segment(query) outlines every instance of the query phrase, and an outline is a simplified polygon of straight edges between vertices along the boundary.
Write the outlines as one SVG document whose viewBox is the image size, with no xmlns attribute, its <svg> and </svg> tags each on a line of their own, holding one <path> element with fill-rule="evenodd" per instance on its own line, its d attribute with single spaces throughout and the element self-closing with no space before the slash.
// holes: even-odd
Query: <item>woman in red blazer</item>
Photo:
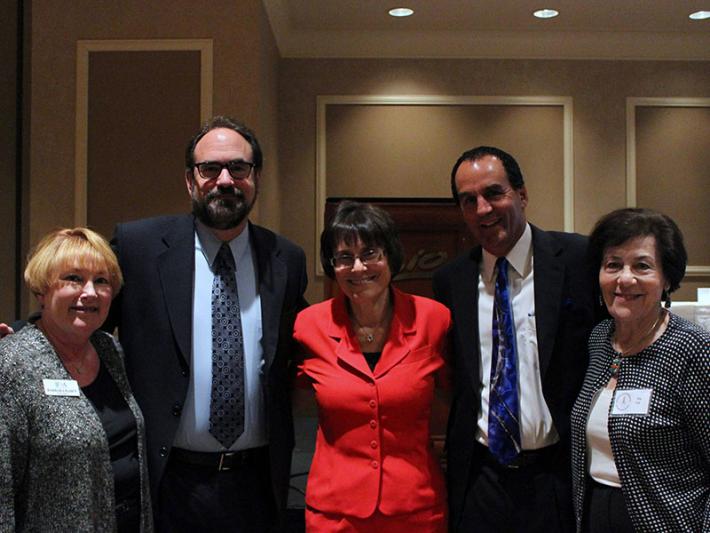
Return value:
<svg viewBox="0 0 710 533">
<path fill-rule="evenodd" d="M 341 295 L 310 307 L 297 316 L 294 335 L 305 355 L 299 366 L 299 379 L 313 387 L 318 408 L 319 421 L 316 446 L 306 492 L 306 522 L 308 532 L 446 532 L 446 488 L 441 471 L 429 443 L 429 425 L 436 378 L 443 376 L 445 344 L 451 318 L 448 309 L 435 301 L 401 292 L 391 286 L 392 275 L 401 268 L 403 254 L 393 221 L 385 211 L 367 204 L 343 201 L 321 237 L 321 261 L 327 275 L 337 281 Z"/>
</svg>

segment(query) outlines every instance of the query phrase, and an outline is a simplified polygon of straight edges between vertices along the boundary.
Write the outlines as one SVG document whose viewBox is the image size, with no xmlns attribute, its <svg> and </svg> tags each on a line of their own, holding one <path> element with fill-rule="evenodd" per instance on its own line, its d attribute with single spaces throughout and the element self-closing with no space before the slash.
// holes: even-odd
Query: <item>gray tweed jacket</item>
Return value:
<svg viewBox="0 0 710 533">
<path fill-rule="evenodd" d="M 53 348 L 38 328 L 32 325 L 0 341 L 0 532 L 28 531 L 77 532 L 110 532 L 116 530 L 113 475 L 105 431 L 90 401 L 84 396 L 50 396 L 44 393 L 43 379 L 71 379 Z M 121 348 L 109 334 L 97 330 L 91 337 L 91 342 L 120 390 L 136 420 L 138 432 L 138 450 L 141 472 L 141 532 L 149 532 L 153 529 L 146 467 L 143 418 L 130 390 L 125 374 Z"/>
</svg>

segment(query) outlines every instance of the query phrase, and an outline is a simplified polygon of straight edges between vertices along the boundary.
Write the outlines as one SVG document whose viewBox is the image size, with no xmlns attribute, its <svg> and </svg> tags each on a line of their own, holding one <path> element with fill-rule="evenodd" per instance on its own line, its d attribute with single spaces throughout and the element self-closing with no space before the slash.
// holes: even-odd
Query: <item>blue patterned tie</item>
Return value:
<svg viewBox="0 0 710 533">
<path fill-rule="evenodd" d="M 223 243 L 214 262 L 214 277 L 212 291 L 212 383 L 210 413 L 210 432 L 225 448 L 229 448 L 244 431 L 244 355 L 240 311 L 235 273 L 235 263 L 229 244 Z"/>
<path fill-rule="evenodd" d="M 501 464 L 506 465 L 512 462 L 521 450 L 520 441 L 516 338 L 509 293 L 508 278 L 508 261 L 504 258 L 498 258 L 496 266 L 498 271 L 496 282 L 493 313 L 491 379 L 489 398 L 488 439 L 489 450 Z"/>
</svg>

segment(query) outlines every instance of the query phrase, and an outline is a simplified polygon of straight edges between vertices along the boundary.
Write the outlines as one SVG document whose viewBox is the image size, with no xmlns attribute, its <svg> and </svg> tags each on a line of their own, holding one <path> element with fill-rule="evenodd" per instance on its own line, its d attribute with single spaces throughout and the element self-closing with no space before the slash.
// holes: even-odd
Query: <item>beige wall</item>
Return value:
<svg viewBox="0 0 710 533">
<path fill-rule="evenodd" d="M 72 2 L 33 2 L 29 30 L 32 83 L 26 94 L 31 113 L 26 129 L 30 134 L 28 145 L 27 185 L 23 191 L 29 205 L 22 225 L 30 244 L 50 229 L 73 224 L 74 186 L 76 41 L 90 39 L 214 39 L 213 112 L 234 115 L 253 127 L 262 139 L 266 163 L 254 218 L 301 244 L 308 254 L 311 283 L 307 297 L 313 302 L 322 298 L 322 280 L 314 278 L 314 223 L 317 207 L 315 203 L 316 99 L 318 95 L 566 96 L 573 98 L 574 202 L 575 229 L 586 234 L 600 214 L 625 204 L 626 141 L 625 104 L 626 96 L 707 97 L 710 78 L 708 62 L 476 60 L 318 60 L 280 59 L 260 0 L 196 2 L 177 0 L 164 9 L 138 0 L 116 3 L 79 0 Z M 0 179 L 3 194 L 2 215 L 13 222 L 16 218 L 8 200 L 13 182 L 5 172 Z M 693 299 L 695 286 L 710 284 L 710 278 L 686 280 L 679 299 Z M 692 242 L 704 242 L 700 227 L 682 227 Z M 4 253 L 0 266 L 2 278 L 12 277 L 11 262 Z M 0 300 L 0 308 L 5 314 L 12 304 L 5 295 Z M 12 122 L 8 109 L 1 108 L 4 128 Z M 704 181 L 697 197 L 707 196 L 710 186 Z M 424 137 L 420 151 L 425 158 L 429 148 Z M 541 201 L 536 193 L 530 199 L 539 210 Z M 470 146 L 455 146 L 451 153 L 458 153 Z M 440 174 L 445 181 L 449 170 L 447 163 Z M 7 64 L 8 49 L 3 47 L 3 64 Z M 176 176 L 158 176 L 154 179 L 174 180 Z M 9 247 L 14 232 L 1 245 Z M 357 195 L 368 196 L 370 191 L 363 189 Z"/>
<path fill-rule="evenodd" d="M 569 96 L 573 98 L 574 202 L 574 219 L 576 232 L 588 233 L 598 217 L 614 208 L 624 207 L 626 199 L 626 149 L 625 98 L 631 96 L 662 96 L 707 97 L 710 84 L 710 68 L 707 62 L 488 60 L 328 60 L 286 59 L 281 62 L 279 101 L 279 151 L 282 180 L 287 183 L 289 194 L 282 197 L 281 222 L 282 232 L 303 246 L 309 258 L 309 274 L 312 278 L 308 295 L 311 302 L 322 299 L 322 280 L 314 279 L 314 238 L 316 127 L 316 96 L 321 95 L 441 95 L 482 96 Z M 695 287 L 710 284 L 710 278 L 685 280 L 677 299 L 695 299 Z M 697 195 L 704 197 L 710 193 L 710 184 L 706 179 Z M 682 227 L 685 233 L 707 233 L 704 227 Z M 421 146 L 423 158 L 427 155 L 428 145 L 424 139 Z M 458 146 L 455 150 L 460 153 L 471 146 Z M 441 171 L 442 179 L 447 179 L 448 167 Z M 530 203 L 543 201 L 533 195 Z M 362 190 L 358 196 L 368 196 L 368 190 Z"/>
<path fill-rule="evenodd" d="M 669 214 L 685 232 L 685 239 L 691 265 L 710 265 L 710 249 L 708 235 L 710 224 L 710 211 L 707 192 L 710 168 L 710 100 L 707 107 L 682 108 L 674 107 L 637 107 L 635 126 L 636 133 L 637 189 L 637 201 L 639 205 L 651 206 Z"/>
<path fill-rule="evenodd" d="M 542 227 L 564 227 L 564 122 L 562 105 L 483 105 L 470 103 L 449 105 L 327 105 L 325 156 L 326 197 L 357 197 L 365 195 L 372 197 L 448 198 L 452 195 L 448 177 L 450 166 L 460 155 L 462 146 L 492 145 L 502 147 L 515 154 L 520 165 L 525 169 L 528 194 L 545 200 L 528 207 L 528 217 Z M 538 153 L 545 153 L 545 158 L 537 157 Z"/>
<path fill-rule="evenodd" d="M 31 50 L 32 59 L 31 114 L 31 134 L 29 148 L 29 197 L 28 234 L 32 244 L 53 227 L 73 225 L 74 208 L 76 61 L 77 40 L 136 39 L 213 39 L 214 63 L 213 113 L 235 116 L 254 128 L 260 135 L 268 158 L 264 181 L 278 182 L 275 152 L 277 55 L 273 37 L 269 28 L 262 3 L 258 0 L 226 0 L 198 1 L 178 0 L 160 5 L 140 0 L 127 0 L 119 2 L 98 2 L 90 0 L 78 0 L 70 2 L 35 2 L 32 7 Z M 262 187 L 261 199 L 254 217 L 267 226 L 278 225 L 278 188 Z M 163 175 L 158 171 L 148 178 L 158 180 L 175 180 L 183 177 Z"/>
<path fill-rule="evenodd" d="M 264 152 L 264 169 L 261 177 L 259 189 L 259 197 L 252 219 L 277 231 L 280 229 L 281 218 L 281 207 L 280 203 L 282 187 L 279 172 L 278 143 L 278 86 L 280 57 L 262 3 L 258 2 L 261 13 L 258 19 L 261 33 L 265 37 L 261 46 L 258 59 L 260 67 L 258 82 L 258 92 L 261 101 L 257 110 L 256 122 L 248 122 L 256 131 Z"/>
</svg>

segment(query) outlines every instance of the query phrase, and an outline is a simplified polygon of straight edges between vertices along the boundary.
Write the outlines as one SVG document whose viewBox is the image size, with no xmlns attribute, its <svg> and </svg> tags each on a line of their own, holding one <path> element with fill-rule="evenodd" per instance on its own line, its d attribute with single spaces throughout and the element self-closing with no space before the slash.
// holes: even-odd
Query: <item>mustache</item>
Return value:
<svg viewBox="0 0 710 533">
<path fill-rule="evenodd" d="M 239 189 L 235 187 L 220 187 L 216 189 L 209 192 L 204 198 L 205 202 L 209 202 L 216 199 L 224 199 L 223 196 L 232 196 L 236 199 L 241 200 L 245 199 L 244 193 Z"/>
</svg>

